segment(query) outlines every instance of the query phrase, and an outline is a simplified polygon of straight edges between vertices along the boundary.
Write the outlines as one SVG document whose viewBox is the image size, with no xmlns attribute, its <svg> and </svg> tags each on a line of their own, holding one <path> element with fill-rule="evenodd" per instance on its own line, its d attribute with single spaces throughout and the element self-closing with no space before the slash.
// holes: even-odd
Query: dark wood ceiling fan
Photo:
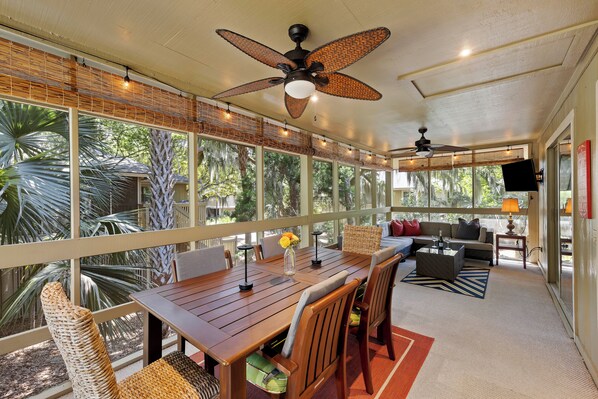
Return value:
<svg viewBox="0 0 598 399">
<path fill-rule="evenodd" d="M 368 54 L 389 38 L 390 32 L 387 28 L 381 27 L 353 34 L 333 41 L 310 51 L 303 49 L 300 44 L 307 38 L 309 30 L 304 24 L 294 24 L 289 29 L 288 35 L 297 47 L 283 54 L 251 39 L 225 29 L 217 29 L 216 33 L 233 45 L 256 60 L 283 72 L 286 77 L 271 77 L 244 84 L 212 96 L 216 99 L 235 96 L 273 87 L 285 83 L 285 106 L 292 118 L 299 118 L 303 113 L 311 96 L 315 91 L 346 98 L 375 101 L 382 97 L 381 93 L 364 83 L 338 71 L 354 63 Z"/>
<path fill-rule="evenodd" d="M 407 157 L 415 155 L 430 158 L 437 152 L 454 152 L 469 151 L 470 148 L 454 146 L 443 144 L 433 144 L 424 136 L 427 131 L 427 127 L 420 127 L 418 130 L 421 135 L 420 139 L 416 140 L 413 147 L 406 147 L 393 149 L 388 152 L 402 151 L 406 151 L 398 154 L 392 154 L 390 158 L 398 158 Z"/>
</svg>

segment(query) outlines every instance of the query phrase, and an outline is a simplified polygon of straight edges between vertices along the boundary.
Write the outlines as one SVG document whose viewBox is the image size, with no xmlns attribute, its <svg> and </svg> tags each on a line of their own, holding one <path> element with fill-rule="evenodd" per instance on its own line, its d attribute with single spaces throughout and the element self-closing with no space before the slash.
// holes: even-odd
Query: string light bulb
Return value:
<svg viewBox="0 0 598 399">
<path fill-rule="evenodd" d="M 326 146 L 327 144 L 325 136 L 324 135 L 321 139 L 321 142 L 322 146 Z"/>
<path fill-rule="evenodd" d="M 505 152 L 510 153 L 511 151 L 511 147 L 509 144 L 507 147 L 507 151 Z"/>
<path fill-rule="evenodd" d="M 227 108 L 225 112 L 225 118 L 227 119 L 231 119 L 232 115 L 231 114 L 230 107 L 230 103 L 227 102 L 226 105 L 227 103 Z"/>
<path fill-rule="evenodd" d="M 350 155 L 352 152 L 352 147 L 349 146 L 347 150 L 347 151 Z"/>
<path fill-rule="evenodd" d="M 368 159 L 371 159 L 372 158 L 372 154 L 371 151 L 368 155 Z"/>
<path fill-rule="evenodd" d="M 288 131 L 287 126 L 287 122 L 285 118 L 284 123 L 283 133 L 286 137 L 287 136 L 289 132 Z"/>
<path fill-rule="evenodd" d="M 128 88 L 131 80 L 130 79 L 128 72 L 129 71 L 129 67 L 125 66 L 125 76 L 123 78 L 124 86 Z"/>
<path fill-rule="evenodd" d="M 310 98 L 312 102 L 317 102 L 318 100 L 318 96 L 316 94 L 312 94 Z"/>
<path fill-rule="evenodd" d="M 413 164 L 413 157 L 410 157 L 410 164 Z"/>
</svg>

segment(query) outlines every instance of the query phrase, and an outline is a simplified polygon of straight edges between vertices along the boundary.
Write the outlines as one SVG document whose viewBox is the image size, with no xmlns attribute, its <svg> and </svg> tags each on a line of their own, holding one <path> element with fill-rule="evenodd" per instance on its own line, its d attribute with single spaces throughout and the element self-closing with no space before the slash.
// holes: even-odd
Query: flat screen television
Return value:
<svg viewBox="0 0 598 399">
<path fill-rule="evenodd" d="M 510 192 L 521 192 L 538 191 L 538 183 L 536 177 L 535 165 L 532 159 L 525 160 L 502 165 L 502 169 L 505 191 Z"/>
</svg>

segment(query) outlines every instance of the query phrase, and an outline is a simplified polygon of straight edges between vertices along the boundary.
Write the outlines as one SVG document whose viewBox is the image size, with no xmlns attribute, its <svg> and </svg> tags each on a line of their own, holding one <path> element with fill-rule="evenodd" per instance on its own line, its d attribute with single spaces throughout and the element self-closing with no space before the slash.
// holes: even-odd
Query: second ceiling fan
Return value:
<svg viewBox="0 0 598 399">
<path fill-rule="evenodd" d="M 465 147 L 461 147 L 443 144 L 432 144 L 430 140 L 425 137 L 425 133 L 427 132 L 427 128 L 421 126 L 418 130 L 421 135 L 420 139 L 416 140 L 413 147 L 404 147 L 390 150 L 389 152 L 402 151 L 406 151 L 398 154 L 392 154 L 390 158 L 398 158 L 407 157 L 415 155 L 428 158 L 432 157 L 435 152 L 454 152 L 469 151 L 470 149 Z"/>
<path fill-rule="evenodd" d="M 217 99 L 258 91 L 285 83 L 285 106 L 292 118 L 299 118 L 303 113 L 311 96 L 315 91 L 346 98 L 365 100 L 378 100 L 383 96 L 376 90 L 362 82 L 338 71 L 358 61 L 380 45 L 391 35 L 387 28 L 381 27 L 353 34 L 333 41 L 310 51 L 304 49 L 300 46 L 310 31 L 304 24 L 294 24 L 289 29 L 288 35 L 296 45 L 295 49 L 288 51 L 284 55 L 258 42 L 226 29 L 217 29 L 217 34 L 251 57 L 271 67 L 281 70 L 286 77 L 270 77 L 241 85 L 217 94 L 212 98 Z"/>
</svg>

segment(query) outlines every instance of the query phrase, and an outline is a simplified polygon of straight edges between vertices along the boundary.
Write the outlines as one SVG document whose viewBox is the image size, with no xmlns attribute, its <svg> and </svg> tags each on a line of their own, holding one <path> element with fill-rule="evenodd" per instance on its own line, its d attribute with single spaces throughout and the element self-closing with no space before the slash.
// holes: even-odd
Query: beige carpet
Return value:
<svg viewBox="0 0 598 399">
<path fill-rule="evenodd" d="M 529 264 L 526 271 L 518 262 L 502 262 L 491 270 L 485 299 L 479 299 L 399 282 L 415 267 L 414 257 L 401 264 L 397 273 L 393 313 L 393 325 L 435 338 L 435 342 L 411 390 L 409 398 L 444 398 L 542 398 L 598 398 L 598 391 L 573 342 L 568 336 L 548 292 L 539 268 Z M 483 266 L 481 262 L 467 261 L 467 264 Z"/>
</svg>

